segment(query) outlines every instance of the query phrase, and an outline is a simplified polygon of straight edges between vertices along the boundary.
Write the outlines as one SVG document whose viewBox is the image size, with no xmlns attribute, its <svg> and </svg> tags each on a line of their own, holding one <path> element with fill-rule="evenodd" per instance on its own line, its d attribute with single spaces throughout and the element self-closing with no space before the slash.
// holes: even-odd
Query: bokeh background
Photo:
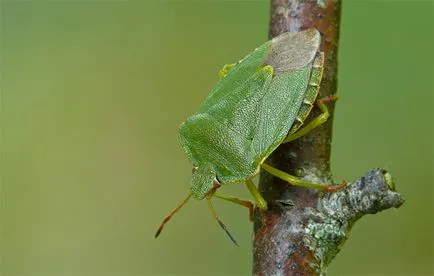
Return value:
<svg viewBox="0 0 434 276">
<path fill-rule="evenodd" d="M 221 217 L 236 236 L 241 247 L 234 247 L 214 220 L 204 202 L 191 201 L 167 226 L 158 240 L 153 235 L 161 220 L 187 193 L 191 171 L 190 165 L 179 144 L 177 126 L 188 116 L 194 113 L 217 80 L 217 74 L 223 64 L 235 62 L 267 39 L 269 1 L 5 1 L 1 2 L 1 122 L 2 126 L 1 195 L 1 275 L 249 275 L 251 271 L 251 249 L 252 225 L 247 221 L 247 210 L 216 199 L 215 204 Z M 380 166 L 389 169 L 407 200 L 403 208 L 365 217 L 355 225 L 350 238 L 328 270 L 330 275 L 433 275 L 433 43 L 434 37 L 433 4 L 429 1 L 345 1 L 343 5 L 339 62 L 339 100 L 335 114 L 332 159 L 335 181 L 355 179 L 372 167 Z M 243 186 L 224 187 L 226 193 L 249 197 Z"/>
</svg>

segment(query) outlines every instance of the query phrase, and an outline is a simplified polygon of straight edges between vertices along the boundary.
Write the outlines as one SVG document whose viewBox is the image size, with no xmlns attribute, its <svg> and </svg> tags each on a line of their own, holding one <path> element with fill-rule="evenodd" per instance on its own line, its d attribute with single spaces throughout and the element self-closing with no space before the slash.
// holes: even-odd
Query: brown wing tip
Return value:
<svg viewBox="0 0 434 276">
<path fill-rule="evenodd" d="M 270 41 L 270 48 L 264 61 L 264 65 L 271 65 L 275 70 L 275 75 L 278 75 L 283 72 L 304 67 L 308 65 L 314 58 L 319 49 L 321 39 L 321 35 L 317 29 L 312 28 L 299 32 L 290 32 L 282 34 Z"/>
<path fill-rule="evenodd" d="M 313 28 L 311 28 L 300 32 L 299 34 L 302 34 L 309 38 L 311 38 L 313 40 L 319 40 L 320 38 L 320 33 L 317 29 Z"/>
<path fill-rule="evenodd" d="M 319 46 L 319 41 L 320 43 L 321 37 L 320 33 L 317 29 L 313 28 L 311 28 L 298 32 L 289 32 L 283 33 L 280 35 L 276 37 L 271 40 L 272 44 L 274 44 L 278 43 L 283 40 L 288 41 L 292 43 L 303 42 L 303 44 L 314 44 Z"/>
</svg>

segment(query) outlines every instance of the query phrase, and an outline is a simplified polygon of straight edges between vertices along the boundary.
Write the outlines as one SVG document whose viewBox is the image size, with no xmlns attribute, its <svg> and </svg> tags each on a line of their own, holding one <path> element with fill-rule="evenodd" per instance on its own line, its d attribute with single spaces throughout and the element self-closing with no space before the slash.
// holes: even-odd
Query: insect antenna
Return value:
<svg viewBox="0 0 434 276">
<path fill-rule="evenodd" d="M 226 233 L 233 243 L 237 246 L 239 246 L 235 238 L 230 232 L 225 225 L 218 217 L 217 213 L 214 208 L 212 204 L 210 199 L 207 199 L 208 204 L 214 217 L 218 222 L 221 227 Z"/>
<path fill-rule="evenodd" d="M 163 221 L 160 225 L 158 229 L 155 234 L 155 238 L 157 238 L 160 234 L 163 229 L 164 225 L 171 219 L 176 212 L 177 212 L 185 205 L 192 195 L 190 192 L 187 197 L 169 214 Z"/>
</svg>

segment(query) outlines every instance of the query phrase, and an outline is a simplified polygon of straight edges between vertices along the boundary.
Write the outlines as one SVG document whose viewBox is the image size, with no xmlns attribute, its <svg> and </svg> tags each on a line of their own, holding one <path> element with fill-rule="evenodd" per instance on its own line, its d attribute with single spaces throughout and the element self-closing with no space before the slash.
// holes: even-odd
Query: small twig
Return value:
<svg viewBox="0 0 434 276">
<path fill-rule="evenodd" d="M 394 186 L 390 174 L 381 169 L 372 169 L 367 174 L 340 191 L 332 193 L 325 193 L 312 189 L 293 186 L 263 172 L 261 174 L 259 189 L 269 204 L 269 210 L 262 212 L 256 209 L 254 229 L 255 234 L 253 248 L 254 261 L 253 274 L 258 275 L 317 275 L 324 274 L 328 265 L 338 252 L 345 241 L 354 222 L 365 214 L 371 214 L 393 207 L 399 207 L 404 201 L 400 194 L 394 192 Z M 310 28 L 317 28 L 322 35 L 321 50 L 325 53 L 326 59 L 324 73 L 319 97 L 335 95 L 337 84 L 337 56 L 341 3 L 337 0 L 271 0 L 270 38 L 288 31 L 298 31 Z M 281 146 L 267 159 L 267 163 L 308 181 L 318 183 L 332 183 L 330 168 L 330 157 L 332 130 L 332 115 L 327 123 L 302 138 Z M 319 114 L 315 109 L 310 118 Z M 333 116 L 333 106 L 330 110 Z"/>
</svg>

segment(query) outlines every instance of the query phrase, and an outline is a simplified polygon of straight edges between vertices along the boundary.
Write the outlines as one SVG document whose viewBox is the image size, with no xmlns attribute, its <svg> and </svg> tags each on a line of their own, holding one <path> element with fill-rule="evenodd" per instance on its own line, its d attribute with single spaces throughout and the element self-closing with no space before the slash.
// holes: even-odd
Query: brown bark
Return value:
<svg viewBox="0 0 434 276">
<path fill-rule="evenodd" d="M 265 172 L 261 172 L 259 189 L 270 206 L 267 211 L 255 210 L 253 253 L 254 260 L 253 275 L 320 275 L 325 273 L 327 267 L 347 238 L 350 230 L 355 221 L 365 214 L 374 213 L 393 207 L 399 207 L 404 201 L 400 194 L 396 193 L 391 175 L 384 170 L 377 168 L 371 170 L 364 176 L 346 186 L 343 190 L 333 193 L 327 193 L 312 189 L 294 186 L 273 177 Z M 320 50 L 326 54 L 325 66 L 319 97 L 335 95 L 337 86 L 337 60 L 341 2 L 337 0 L 271 0 L 270 38 L 289 31 L 293 32 L 311 28 L 317 28 L 322 36 Z M 328 104 L 331 115 L 327 122 L 302 138 L 281 146 L 267 159 L 267 163 L 293 175 L 297 175 L 304 180 L 317 183 L 333 183 L 330 168 L 330 158 L 334 104 Z M 315 108 L 309 116 L 308 121 L 319 114 L 319 110 Z"/>
</svg>

